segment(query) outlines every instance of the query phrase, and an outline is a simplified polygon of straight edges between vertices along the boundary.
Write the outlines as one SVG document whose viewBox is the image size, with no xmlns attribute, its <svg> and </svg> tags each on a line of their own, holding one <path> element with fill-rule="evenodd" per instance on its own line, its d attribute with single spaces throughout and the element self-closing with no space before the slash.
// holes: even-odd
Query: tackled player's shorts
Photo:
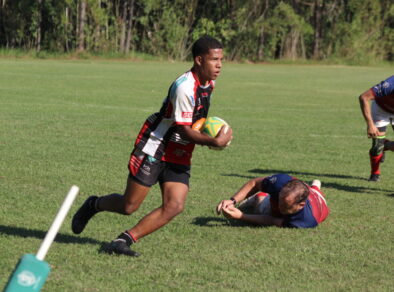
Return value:
<svg viewBox="0 0 394 292">
<path fill-rule="evenodd" d="M 394 119 L 394 114 L 387 112 L 380 107 L 375 101 L 372 101 L 371 112 L 372 110 L 372 116 L 374 123 L 375 126 L 379 128 L 382 127 L 384 127 L 390 124 L 392 124 L 392 122 Z"/>
<path fill-rule="evenodd" d="M 135 148 L 131 154 L 128 167 L 129 169 L 129 177 L 137 182 L 142 185 L 149 187 L 159 182 L 161 184 L 167 182 L 179 182 L 189 186 L 190 170 L 190 166 L 186 165 L 171 163 L 155 159 L 155 158 L 142 152 L 140 149 Z"/>
<path fill-rule="evenodd" d="M 271 207 L 270 196 L 268 193 L 261 192 L 257 194 L 259 197 L 263 197 L 265 198 L 261 200 L 257 206 L 256 210 L 258 214 L 267 215 L 272 215 Z"/>
</svg>

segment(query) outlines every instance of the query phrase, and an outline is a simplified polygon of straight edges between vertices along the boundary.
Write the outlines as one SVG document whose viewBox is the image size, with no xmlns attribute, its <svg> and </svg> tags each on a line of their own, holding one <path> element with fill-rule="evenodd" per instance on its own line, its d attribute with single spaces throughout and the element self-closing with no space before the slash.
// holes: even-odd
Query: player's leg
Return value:
<svg viewBox="0 0 394 292">
<path fill-rule="evenodd" d="M 97 199 L 95 206 L 98 211 L 104 211 L 115 212 L 120 214 L 129 215 L 136 211 L 144 200 L 150 189 L 150 186 L 146 186 L 134 180 L 129 176 L 127 181 L 127 185 L 125 190 L 124 195 L 116 194 L 116 193 L 101 197 Z"/>
<path fill-rule="evenodd" d="M 110 253 L 122 254 L 135 256 L 135 252 L 131 251 L 130 245 L 134 243 L 139 239 L 155 231 L 170 222 L 172 219 L 183 211 L 189 187 L 190 170 L 190 166 L 180 165 L 169 163 L 164 163 L 164 166 L 161 171 L 158 179 L 159 179 L 162 195 L 162 202 L 161 206 L 155 209 L 140 220 L 135 226 L 121 234 L 116 239 L 111 242 L 107 251 Z"/>
<path fill-rule="evenodd" d="M 72 230 L 75 234 L 79 234 L 82 232 L 89 221 L 94 215 L 101 211 L 108 211 L 126 215 L 130 214 L 137 210 L 149 191 L 151 186 L 157 182 L 158 175 L 162 167 L 161 162 L 149 156 L 136 149 L 131 153 L 129 164 L 129 171 L 130 171 L 125 191 L 123 195 L 116 193 L 111 194 L 101 197 L 93 196 L 89 197 L 74 215 L 72 221 Z"/>
<path fill-rule="evenodd" d="M 270 199 L 270 195 L 267 193 L 261 192 L 256 194 L 256 198 L 254 210 L 254 213 L 258 214 L 267 215 L 272 215 Z"/>
<path fill-rule="evenodd" d="M 256 206 L 257 194 L 251 195 L 253 196 L 248 197 L 242 201 L 241 201 L 237 207 L 239 209 L 244 212 L 246 212 L 251 209 L 252 209 Z"/>
<path fill-rule="evenodd" d="M 380 178 L 380 171 L 379 167 L 381 162 L 384 161 L 384 144 L 386 128 L 390 121 L 391 115 L 379 107 L 376 102 L 372 102 L 371 108 L 371 112 L 373 120 L 375 125 L 382 134 L 381 136 L 372 139 L 372 146 L 369 151 L 371 173 L 369 181 L 378 181 Z"/>
<path fill-rule="evenodd" d="M 388 140 L 390 139 L 385 139 L 384 144 L 384 151 L 394 151 L 394 141 Z M 390 123 L 392 127 L 392 128 L 394 132 L 394 129 L 393 118 L 390 118 Z"/>
<path fill-rule="evenodd" d="M 154 210 L 143 218 L 132 228 L 128 231 L 137 239 L 139 239 L 155 231 L 168 223 L 175 217 L 183 211 L 188 191 L 188 186 L 182 183 L 174 182 L 167 182 L 162 185 L 162 205 Z"/>
<path fill-rule="evenodd" d="M 115 193 L 99 197 L 95 196 L 91 196 L 86 200 L 73 217 L 72 222 L 72 231 L 76 234 L 80 234 L 84 229 L 91 218 L 99 212 L 104 211 L 115 212 L 120 214 L 129 215 L 138 209 L 151 188 L 134 181 L 130 176 L 127 181 L 127 186 L 123 195 Z"/>
<path fill-rule="evenodd" d="M 155 231 L 170 222 L 172 219 L 183 211 L 188 191 L 188 186 L 182 183 L 176 182 L 167 182 L 162 185 L 162 205 L 151 212 L 144 217 L 132 228 L 120 234 L 117 238 L 112 241 L 106 250 L 109 253 L 121 254 L 129 256 L 138 256 L 140 255 L 131 249 L 131 245 L 141 238 Z"/>
<path fill-rule="evenodd" d="M 394 141 L 393 141 L 386 139 L 385 138 L 384 145 L 384 151 L 394 151 Z"/>
<path fill-rule="evenodd" d="M 384 152 L 384 148 L 385 136 L 383 135 L 376 138 L 372 138 L 372 145 L 369 151 L 371 170 L 371 174 L 369 180 L 370 181 L 378 181 L 380 178 L 380 170 L 379 168 L 383 158 Z M 379 131 L 384 134 L 386 130 L 386 127 L 378 127 Z"/>
<path fill-rule="evenodd" d="M 314 187 L 320 190 L 321 186 L 321 181 L 317 179 L 316 179 L 312 181 L 311 185 L 312 189 Z"/>
</svg>

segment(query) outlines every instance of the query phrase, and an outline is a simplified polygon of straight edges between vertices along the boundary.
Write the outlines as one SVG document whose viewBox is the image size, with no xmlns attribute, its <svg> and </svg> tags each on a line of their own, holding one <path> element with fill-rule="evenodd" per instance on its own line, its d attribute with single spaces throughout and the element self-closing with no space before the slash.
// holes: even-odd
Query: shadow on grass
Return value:
<svg viewBox="0 0 394 292">
<path fill-rule="evenodd" d="M 221 217 L 197 217 L 193 219 L 192 224 L 204 227 L 220 227 L 224 226 L 241 227 L 247 226 L 250 227 L 259 227 L 261 228 L 263 226 L 258 226 L 244 222 L 236 220 L 232 220 Z"/>
<path fill-rule="evenodd" d="M 46 235 L 46 231 L 37 230 L 33 229 L 29 229 L 20 227 L 0 225 L 0 234 L 4 234 L 8 235 L 17 236 L 25 238 L 28 237 L 32 237 L 40 239 L 44 239 L 45 235 Z M 92 244 L 96 245 L 97 244 L 102 245 L 106 243 L 104 242 L 95 240 L 91 238 L 85 237 L 81 237 L 77 236 L 58 233 L 55 239 L 56 242 L 61 243 L 69 243 L 88 244 Z"/>
<path fill-rule="evenodd" d="M 320 179 L 321 181 L 321 177 L 337 178 L 342 179 L 354 179 L 366 181 L 366 177 L 335 174 L 325 174 L 319 173 L 305 172 L 288 170 L 268 169 L 263 169 L 255 168 L 257 169 L 252 169 L 247 172 L 253 173 L 271 175 L 277 173 L 287 173 L 295 176 L 300 175 L 309 176 L 313 178 Z"/>
<path fill-rule="evenodd" d="M 345 185 L 337 183 L 326 182 L 321 178 L 324 177 L 334 178 L 341 179 L 355 179 L 360 180 L 367 181 L 367 179 L 363 177 L 357 176 L 341 175 L 329 174 L 322 174 L 307 172 L 302 172 L 285 170 L 271 169 L 252 169 L 247 172 L 259 174 L 261 176 L 271 175 L 278 173 L 287 173 L 294 176 L 301 175 L 309 176 L 312 178 L 321 179 L 323 188 L 332 188 L 348 192 L 363 193 L 373 193 L 392 192 L 392 190 L 387 190 L 375 187 L 353 186 Z M 233 174 L 221 174 L 224 176 L 238 177 L 247 179 L 251 179 L 256 178 L 256 176 L 252 176 Z M 393 194 L 387 196 L 394 196 Z M 372 186 L 375 183 L 371 183 Z"/>
</svg>

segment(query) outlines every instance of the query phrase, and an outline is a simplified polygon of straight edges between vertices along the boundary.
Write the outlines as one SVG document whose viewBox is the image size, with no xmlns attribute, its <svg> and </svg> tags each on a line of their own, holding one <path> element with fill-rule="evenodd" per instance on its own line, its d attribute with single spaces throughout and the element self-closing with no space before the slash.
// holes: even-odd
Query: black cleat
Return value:
<svg viewBox="0 0 394 292">
<path fill-rule="evenodd" d="M 117 238 L 118 239 L 113 240 L 103 251 L 109 254 L 126 255 L 126 256 L 137 257 L 141 254 L 132 250 L 131 249 L 129 245 L 127 245 L 125 240 Z"/>
<path fill-rule="evenodd" d="M 90 219 L 97 213 L 98 213 L 92 205 L 93 201 L 94 201 L 99 197 L 95 196 L 90 196 L 83 204 L 74 215 L 72 219 L 72 223 L 71 228 L 74 234 L 80 234 L 84 229 Z"/>
<path fill-rule="evenodd" d="M 368 181 L 376 182 L 380 180 L 380 175 L 378 174 L 371 174 L 370 179 L 369 177 Z"/>
</svg>

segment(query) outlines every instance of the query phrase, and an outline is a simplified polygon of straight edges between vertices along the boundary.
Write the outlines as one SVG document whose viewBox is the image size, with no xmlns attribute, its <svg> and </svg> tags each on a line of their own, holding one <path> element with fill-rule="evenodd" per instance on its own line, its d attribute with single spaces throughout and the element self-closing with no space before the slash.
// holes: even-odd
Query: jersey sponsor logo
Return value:
<svg viewBox="0 0 394 292">
<path fill-rule="evenodd" d="M 185 156 L 183 155 L 187 152 L 186 151 L 178 148 L 174 150 L 173 153 L 175 156 L 180 157 Z"/>
<path fill-rule="evenodd" d="M 269 179 L 269 181 L 273 184 L 277 181 L 277 177 L 275 176 L 271 176 Z"/>
<path fill-rule="evenodd" d="M 380 83 L 379 85 L 374 86 L 374 89 L 377 96 L 380 96 L 382 92 Z"/>
<path fill-rule="evenodd" d="M 193 112 L 182 112 L 182 118 L 192 118 L 193 116 Z"/>
<path fill-rule="evenodd" d="M 384 88 L 389 88 L 390 84 L 389 82 L 385 81 L 382 86 Z"/>
</svg>

